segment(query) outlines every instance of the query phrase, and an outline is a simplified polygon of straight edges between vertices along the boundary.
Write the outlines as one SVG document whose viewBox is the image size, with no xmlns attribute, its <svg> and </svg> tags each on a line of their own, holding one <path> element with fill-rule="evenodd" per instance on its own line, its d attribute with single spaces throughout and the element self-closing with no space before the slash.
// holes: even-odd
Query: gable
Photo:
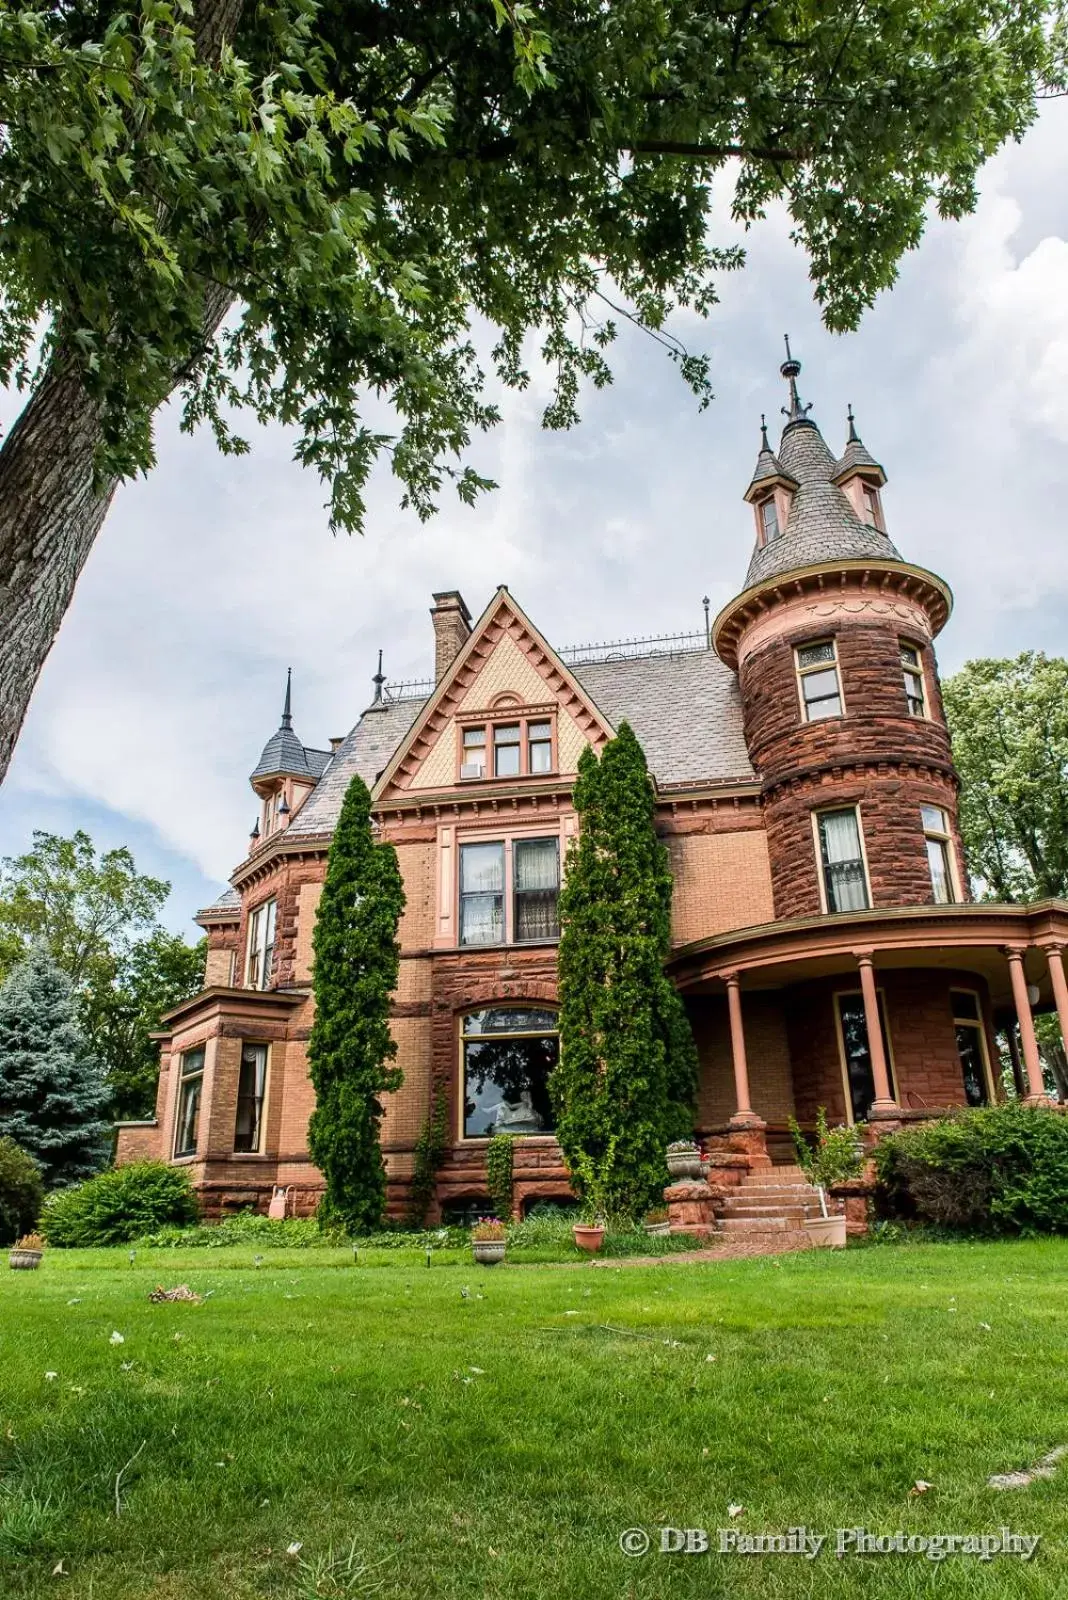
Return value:
<svg viewBox="0 0 1068 1600">
<path fill-rule="evenodd" d="M 557 734 L 557 776 L 574 776 L 583 747 L 589 742 L 600 748 L 613 731 L 573 676 L 505 591 L 500 589 L 383 775 L 377 798 L 451 788 L 457 783 L 458 722 L 486 713 L 487 718 L 535 711 L 555 715 Z"/>
</svg>

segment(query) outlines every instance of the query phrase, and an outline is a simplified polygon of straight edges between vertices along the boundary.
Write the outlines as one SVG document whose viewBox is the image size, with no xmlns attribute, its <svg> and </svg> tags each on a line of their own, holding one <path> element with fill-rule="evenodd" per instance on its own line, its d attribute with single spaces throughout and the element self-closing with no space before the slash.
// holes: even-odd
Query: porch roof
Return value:
<svg viewBox="0 0 1068 1600">
<path fill-rule="evenodd" d="M 1040 989 L 1039 1010 L 1052 1006 L 1053 996 L 1044 947 L 1068 944 L 1068 900 L 1046 900 L 1029 905 L 993 903 L 908 907 L 800 918 L 749 927 L 686 944 L 673 952 L 667 967 L 683 994 L 709 991 L 729 973 L 737 973 L 743 989 L 772 990 L 810 979 L 855 971 L 858 952 L 870 952 L 877 968 L 927 967 L 969 971 L 986 977 L 995 1007 L 1012 1007 L 1012 993 L 1005 949 L 1022 948 L 1027 981 Z"/>
</svg>

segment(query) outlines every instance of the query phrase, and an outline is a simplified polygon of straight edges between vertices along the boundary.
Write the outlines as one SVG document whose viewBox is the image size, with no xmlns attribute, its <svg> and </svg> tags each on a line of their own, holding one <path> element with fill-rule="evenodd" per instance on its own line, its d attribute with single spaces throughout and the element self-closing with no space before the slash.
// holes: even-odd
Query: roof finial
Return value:
<svg viewBox="0 0 1068 1600">
<path fill-rule="evenodd" d="M 710 645 L 710 596 L 703 596 L 702 603 L 704 612 L 706 645 Z"/>
<path fill-rule="evenodd" d="M 288 730 L 292 728 L 291 705 L 291 684 L 292 668 L 287 668 L 287 684 L 285 696 L 283 712 L 281 720 L 281 727 Z"/>
<path fill-rule="evenodd" d="M 770 451 L 770 446 L 768 438 L 766 419 L 765 414 L 761 414 L 761 428 L 762 440 L 761 447 L 762 451 Z"/>
<path fill-rule="evenodd" d="M 802 407 L 798 394 L 796 380 L 801 370 L 801 363 L 791 354 L 788 335 L 784 335 L 787 358 L 780 368 L 781 375 L 788 380 L 790 389 L 790 406 L 781 408 L 788 420 L 787 425 L 805 421 L 808 413 L 812 408 L 811 403 Z"/>
<path fill-rule="evenodd" d="M 378 656 L 378 671 L 372 676 L 372 681 L 375 687 L 373 703 L 378 704 L 382 702 L 383 696 L 383 686 L 386 680 L 382 670 L 383 652 L 380 648 Z"/>
<path fill-rule="evenodd" d="M 856 429 L 853 409 L 850 402 L 847 408 L 847 418 L 849 425 L 848 443 L 860 442 Z"/>
</svg>

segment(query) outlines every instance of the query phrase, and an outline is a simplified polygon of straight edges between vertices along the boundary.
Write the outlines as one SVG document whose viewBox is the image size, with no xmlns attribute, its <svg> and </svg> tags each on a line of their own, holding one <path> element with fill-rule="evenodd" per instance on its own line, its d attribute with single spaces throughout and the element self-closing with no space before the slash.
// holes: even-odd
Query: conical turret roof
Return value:
<svg viewBox="0 0 1068 1600">
<path fill-rule="evenodd" d="M 835 478 L 847 468 L 833 456 L 814 421 L 807 415 L 811 407 L 801 405 L 795 384 L 801 365 L 793 357 L 789 356 L 780 371 L 790 382 L 790 406 L 776 458 L 783 470 L 797 485 L 786 526 L 778 537 L 755 549 L 747 573 L 746 588 L 796 569 L 838 560 L 872 559 L 902 561 L 902 557 L 883 531 L 862 522 Z"/>
<path fill-rule="evenodd" d="M 762 442 L 753 474 L 745 496 L 747 500 L 751 499 L 754 491 L 763 484 L 777 480 L 784 482 L 792 486 L 793 482 L 777 455 L 770 449 L 765 418 L 762 414 L 761 421 L 761 432 Z"/>
<path fill-rule="evenodd" d="M 849 434 L 845 450 L 837 463 L 834 475 L 835 481 L 839 481 L 856 472 L 860 472 L 875 478 L 881 484 L 886 481 L 886 476 L 883 468 L 870 453 L 857 433 L 851 405 L 848 411 Z"/>
<path fill-rule="evenodd" d="M 287 684 L 282 716 L 279 728 L 266 743 L 257 764 L 250 777 L 252 783 L 279 776 L 315 779 L 321 774 L 330 756 L 330 752 L 305 747 L 293 731 L 291 709 L 291 668 L 287 675 Z"/>
</svg>

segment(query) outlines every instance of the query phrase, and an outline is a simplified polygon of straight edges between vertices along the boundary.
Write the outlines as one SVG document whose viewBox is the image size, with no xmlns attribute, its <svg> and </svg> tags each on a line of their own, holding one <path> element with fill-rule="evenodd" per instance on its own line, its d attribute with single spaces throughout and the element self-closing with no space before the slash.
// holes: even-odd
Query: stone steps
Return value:
<svg viewBox="0 0 1068 1600">
<path fill-rule="evenodd" d="M 798 1166 L 778 1166 L 749 1172 L 741 1183 L 724 1198 L 719 1227 L 725 1236 L 744 1239 L 755 1244 L 765 1243 L 769 1249 L 781 1248 L 786 1241 L 797 1244 L 808 1241 L 803 1224 L 822 1215 L 818 1194 Z"/>
</svg>

